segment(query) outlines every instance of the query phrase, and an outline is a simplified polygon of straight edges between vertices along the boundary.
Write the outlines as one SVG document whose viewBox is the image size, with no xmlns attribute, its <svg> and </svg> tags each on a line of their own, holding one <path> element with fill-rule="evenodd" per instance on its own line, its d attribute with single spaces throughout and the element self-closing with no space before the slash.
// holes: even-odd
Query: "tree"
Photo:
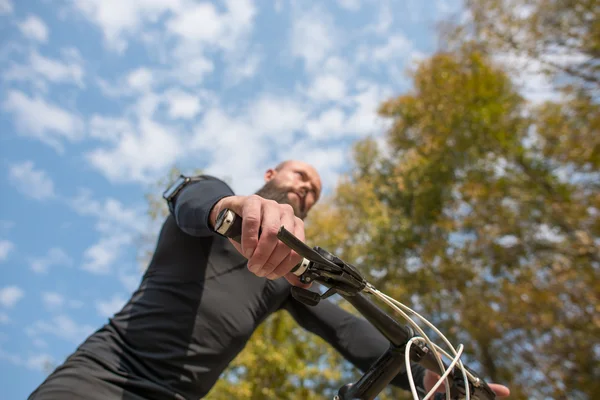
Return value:
<svg viewBox="0 0 600 400">
<path fill-rule="evenodd" d="M 600 8 L 596 0 L 476 0 L 467 0 L 464 5 L 471 16 L 471 22 L 460 25 L 459 43 L 462 41 L 466 32 L 480 44 L 494 53 L 503 53 L 526 59 L 531 63 L 539 63 L 541 69 L 559 85 L 573 85 L 581 89 L 598 94 L 600 87 Z"/>
<path fill-rule="evenodd" d="M 455 343 L 463 343 L 477 369 L 493 381 L 507 382 L 516 398 L 590 398 L 600 390 L 600 355 L 592 348 L 600 332 L 598 313 L 599 252 L 597 135 L 598 111 L 583 91 L 567 104 L 549 104 L 525 114 L 526 102 L 515 89 L 508 74 L 474 43 L 465 42 L 460 48 L 425 59 L 413 74 L 414 90 L 384 103 L 379 112 L 393 122 L 383 147 L 371 138 L 356 144 L 353 167 L 342 182 L 324 213 L 339 222 L 335 232 L 327 231 L 325 223 L 315 241 L 332 245 L 339 255 L 366 271 L 381 289 L 413 306 L 440 327 Z M 533 130 L 540 139 L 530 142 Z M 579 171 L 575 178 L 567 172 Z M 590 140 L 582 143 L 579 136 Z"/>
</svg>

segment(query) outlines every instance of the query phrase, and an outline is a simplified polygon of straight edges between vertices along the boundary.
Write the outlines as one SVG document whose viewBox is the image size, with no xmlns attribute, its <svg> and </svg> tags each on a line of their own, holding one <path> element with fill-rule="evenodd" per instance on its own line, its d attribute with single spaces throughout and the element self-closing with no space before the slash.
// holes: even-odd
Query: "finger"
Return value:
<svg viewBox="0 0 600 400">
<path fill-rule="evenodd" d="M 294 251 L 290 251 L 290 249 L 286 247 L 286 251 L 284 259 L 282 259 L 278 266 L 266 275 L 268 279 L 273 280 L 278 279 L 284 276 L 289 272 L 297 265 L 302 261 L 302 257 Z"/>
<path fill-rule="evenodd" d="M 508 397 L 510 394 L 510 390 L 506 386 L 498 384 L 490 383 L 489 386 L 496 394 L 499 397 Z"/>
<path fill-rule="evenodd" d="M 262 206 L 261 229 L 262 229 L 261 234 L 254 252 L 248 262 L 248 267 L 251 272 L 258 275 L 265 264 L 270 257 L 279 241 L 277 235 L 280 223 L 280 211 L 277 203 L 263 201 Z"/>
<path fill-rule="evenodd" d="M 276 271 L 290 271 L 292 267 L 287 268 L 289 261 L 290 249 L 283 243 L 279 242 L 276 246 L 274 250 L 271 255 L 267 261 L 263 266 L 260 271 L 257 275 L 266 277 L 271 280 L 277 279 L 283 275 L 281 274 L 277 275 Z"/>
<path fill-rule="evenodd" d="M 261 224 L 262 203 L 258 197 L 255 198 L 252 196 L 245 201 L 242 211 L 242 224 L 241 247 L 242 253 L 247 259 L 251 258 L 255 251 L 259 240 L 259 231 Z"/>
<path fill-rule="evenodd" d="M 289 272 L 302 261 L 302 257 L 294 251 L 291 251 L 289 247 L 280 242 L 278 243 L 284 247 L 283 258 L 277 259 L 278 264 L 266 275 L 268 279 L 278 279 L 280 278 Z M 284 214 L 282 215 L 281 222 L 283 226 L 299 238 L 300 240 L 304 241 L 304 225 L 301 219 L 294 217 L 294 211 L 292 207 L 286 204 L 282 206 Z"/>
<path fill-rule="evenodd" d="M 300 287 L 306 289 L 310 288 L 312 284 L 312 282 L 308 284 L 302 283 L 299 278 L 299 277 L 290 272 L 291 273 L 287 273 L 284 277 L 291 285 Z"/>
</svg>

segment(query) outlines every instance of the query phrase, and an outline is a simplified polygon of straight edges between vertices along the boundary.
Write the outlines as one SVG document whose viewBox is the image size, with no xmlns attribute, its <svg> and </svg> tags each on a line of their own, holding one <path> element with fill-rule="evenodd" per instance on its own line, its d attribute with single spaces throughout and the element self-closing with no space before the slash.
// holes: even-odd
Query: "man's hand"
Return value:
<svg viewBox="0 0 600 400">
<path fill-rule="evenodd" d="M 283 276 L 293 285 L 305 287 L 309 286 L 301 283 L 298 278 L 290 272 L 293 267 L 302 261 L 302 257 L 290 249 L 276 237 L 281 225 L 301 240 L 305 241 L 304 225 L 303 221 L 295 216 L 292 207 L 287 204 L 280 204 L 272 200 L 268 200 L 256 195 L 250 196 L 231 196 L 223 198 L 216 203 L 211 212 L 210 219 L 211 226 L 214 227 L 217 215 L 222 209 L 227 208 L 242 217 L 241 245 L 232 240 L 230 240 L 237 250 L 248 259 L 248 269 L 257 276 L 273 280 Z M 259 229 L 261 230 L 259 239 Z"/>
<path fill-rule="evenodd" d="M 441 376 L 429 370 L 427 370 L 424 377 L 423 382 L 424 388 L 427 393 L 433 388 Z M 497 397 L 508 397 L 510 394 L 510 390 L 505 386 L 492 383 L 487 384 L 495 393 Z M 436 392 L 445 392 L 445 383 L 443 383 L 437 388 Z"/>
</svg>

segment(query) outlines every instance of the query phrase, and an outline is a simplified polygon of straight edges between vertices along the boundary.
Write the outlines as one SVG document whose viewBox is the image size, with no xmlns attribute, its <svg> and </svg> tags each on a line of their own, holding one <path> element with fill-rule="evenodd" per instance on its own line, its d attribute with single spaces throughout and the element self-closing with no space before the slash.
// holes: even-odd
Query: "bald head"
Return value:
<svg viewBox="0 0 600 400">
<path fill-rule="evenodd" d="M 308 212 L 319 199 L 321 192 L 321 179 L 316 169 L 308 163 L 297 160 L 287 160 L 280 163 L 274 168 L 267 170 L 265 174 L 265 187 L 259 191 L 259 194 L 272 199 L 292 205 L 298 217 L 304 218 Z"/>
</svg>

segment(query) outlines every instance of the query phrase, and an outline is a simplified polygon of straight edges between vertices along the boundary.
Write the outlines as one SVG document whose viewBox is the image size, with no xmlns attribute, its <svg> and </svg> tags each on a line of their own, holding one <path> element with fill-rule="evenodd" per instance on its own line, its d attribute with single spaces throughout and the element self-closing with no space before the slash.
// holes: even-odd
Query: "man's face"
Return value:
<svg viewBox="0 0 600 400">
<path fill-rule="evenodd" d="M 320 178 L 316 170 L 308 164 L 298 161 L 287 161 L 277 170 L 269 169 L 265 175 L 266 184 L 256 193 L 262 197 L 274 200 L 280 203 L 289 204 L 293 207 L 295 214 L 298 218 L 305 219 L 308 212 L 318 200 L 321 192 L 321 183 Z"/>
</svg>

